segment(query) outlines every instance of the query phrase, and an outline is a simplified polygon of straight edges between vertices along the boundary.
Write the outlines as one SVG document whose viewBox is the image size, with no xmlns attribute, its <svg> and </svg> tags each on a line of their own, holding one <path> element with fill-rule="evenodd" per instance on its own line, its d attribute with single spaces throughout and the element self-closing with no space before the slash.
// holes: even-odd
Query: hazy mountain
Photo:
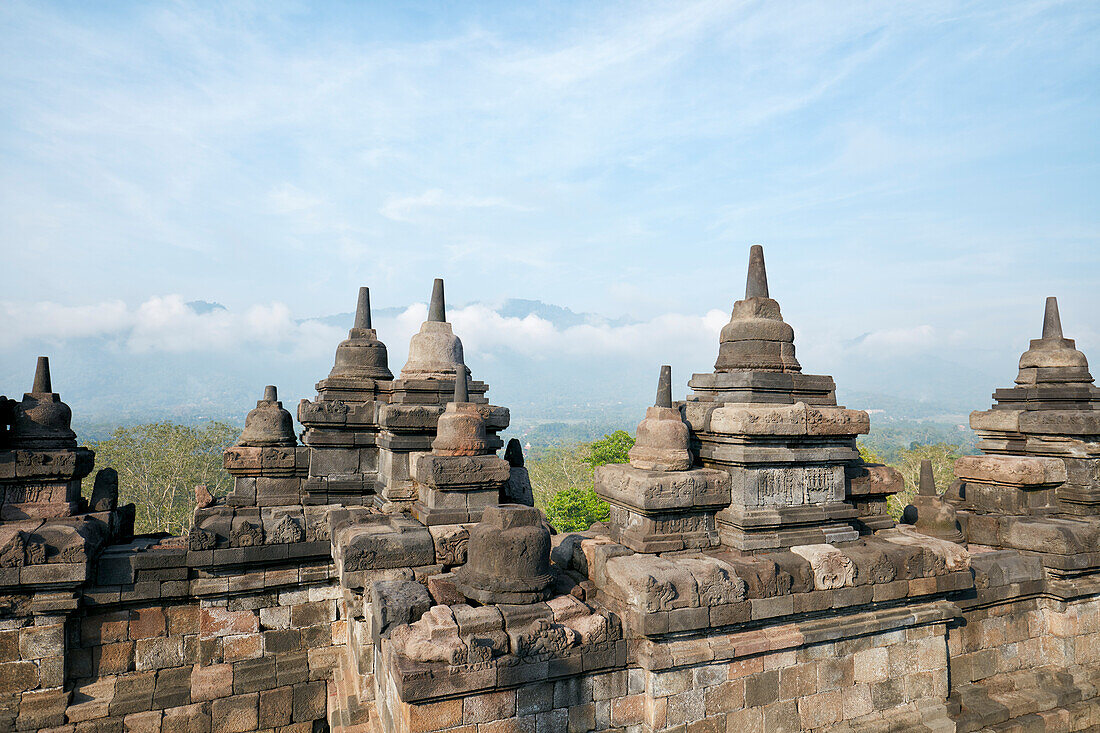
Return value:
<svg viewBox="0 0 1100 733">
<path fill-rule="evenodd" d="M 250 343 L 239 345 L 230 329 L 241 327 L 222 304 L 193 300 L 185 305 L 198 318 L 189 331 L 164 338 L 163 326 L 146 327 L 138 340 L 136 326 L 95 336 L 37 339 L 0 351 L 0 384 L 4 393 L 17 397 L 31 385 L 35 354 L 50 354 L 55 386 L 73 408 L 77 429 L 98 431 L 112 424 L 167 419 L 189 422 L 216 418 L 240 423 L 268 384 L 276 384 L 285 406 L 293 413 L 299 400 L 315 395 L 314 383 L 328 374 L 336 347 L 354 318 L 351 312 L 292 322 L 300 331 L 291 340 L 252 334 Z M 502 319 L 538 318 L 532 337 L 525 331 L 526 321 L 515 326 L 516 340 L 485 338 L 499 324 L 464 321 L 470 339 L 456 326 L 467 347 L 467 360 L 476 378 L 489 381 L 492 402 L 510 407 L 514 434 L 589 437 L 617 427 L 633 428 L 652 402 L 658 366 L 663 361 L 674 364 L 674 397 L 684 398 L 690 371 L 709 371 L 717 346 L 709 333 L 680 344 L 648 343 L 652 325 L 600 316 L 534 300 L 514 299 L 468 311 L 484 314 L 486 307 Z M 964 421 L 969 410 L 987 407 L 992 388 L 1002 380 L 934 354 L 899 359 L 845 358 L 833 368 L 840 402 L 854 408 L 874 410 L 874 423 L 902 420 L 929 421 L 951 426 Z M 373 321 L 389 350 L 391 370 L 398 373 L 408 351 L 405 332 L 416 327 L 403 308 L 375 309 Z M 229 336 L 207 348 L 191 344 L 209 328 L 230 328 Z M 588 343 L 604 346 L 610 340 L 616 348 L 589 348 Z M 829 373 L 826 368 L 806 370 Z"/>
</svg>

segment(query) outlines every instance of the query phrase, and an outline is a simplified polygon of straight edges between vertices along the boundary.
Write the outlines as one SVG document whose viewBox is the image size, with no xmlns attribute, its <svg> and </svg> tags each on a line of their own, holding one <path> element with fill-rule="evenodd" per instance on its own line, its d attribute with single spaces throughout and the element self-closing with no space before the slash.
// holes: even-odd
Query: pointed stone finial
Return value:
<svg viewBox="0 0 1100 733">
<path fill-rule="evenodd" d="M 762 245 L 752 245 L 750 251 L 745 298 L 762 297 L 769 298 L 769 293 Z"/>
<path fill-rule="evenodd" d="M 454 394 L 453 402 L 458 403 L 465 403 L 469 402 L 468 393 L 467 374 L 464 364 L 457 364 Z"/>
<path fill-rule="evenodd" d="M 437 277 L 434 281 L 433 290 L 429 307 L 427 320 L 434 322 L 445 322 L 446 320 L 444 289 L 443 279 Z"/>
<path fill-rule="evenodd" d="M 263 400 L 269 402 L 278 402 L 277 390 L 276 386 L 272 385 L 267 385 L 265 388 Z"/>
<path fill-rule="evenodd" d="M 1046 302 L 1042 338 L 1047 339 L 1054 338 L 1059 339 L 1063 338 L 1057 301 L 1056 297 L 1047 297 Z"/>
<path fill-rule="evenodd" d="M 359 329 L 372 329 L 371 320 L 370 297 L 368 287 L 360 287 L 359 292 L 356 313 L 353 327 Z"/>
<path fill-rule="evenodd" d="M 934 475 L 931 461 L 928 459 L 923 459 L 921 465 L 918 492 L 921 496 L 939 496 L 936 489 Z"/>
<path fill-rule="evenodd" d="M 672 408 L 672 403 L 671 370 L 671 365 L 662 365 L 660 372 L 655 403 L 655 407 Z"/>
<path fill-rule="evenodd" d="M 31 392 L 33 394 L 53 393 L 48 356 L 38 356 L 36 371 Z"/>
</svg>

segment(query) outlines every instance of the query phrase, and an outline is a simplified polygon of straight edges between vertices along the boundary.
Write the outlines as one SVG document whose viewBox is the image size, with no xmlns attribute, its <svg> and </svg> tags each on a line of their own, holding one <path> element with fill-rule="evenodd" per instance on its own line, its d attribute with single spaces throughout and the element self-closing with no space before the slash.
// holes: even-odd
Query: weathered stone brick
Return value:
<svg viewBox="0 0 1100 733">
<path fill-rule="evenodd" d="M 642 723 L 644 718 L 644 695 L 629 695 L 612 701 L 611 710 L 611 721 L 614 726 L 628 726 Z"/>
<path fill-rule="evenodd" d="M 128 638 L 129 620 L 129 612 L 125 611 L 114 612 L 89 616 L 81 621 L 81 642 L 86 645 L 99 644 L 106 644 L 124 641 Z"/>
<path fill-rule="evenodd" d="M 239 634 L 256 633 L 259 629 L 259 618 L 257 613 L 248 610 L 242 611 L 230 611 L 226 609 L 217 607 L 203 607 L 200 611 L 199 623 L 200 635 L 205 638 Z"/>
<path fill-rule="evenodd" d="M 802 698 L 797 701 L 798 712 L 802 727 L 809 729 L 822 728 L 837 722 L 843 718 L 843 695 L 838 691 L 817 694 Z"/>
<path fill-rule="evenodd" d="M 749 676 L 745 681 L 745 704 L 749 707 L 760 707 L 777 701 L 779 694 L 779 670 L 772 670 Z"/>
<path fill-rule="evenodd" d="M 326 702 L 326 686 L 324 682 L 318 681 L 298 684 L 292 687 L 292 719 L 296 722 L 318 720 L 325 718 Z"/>
<path fill-rule="evenodd" d="M 889 666 L 888 664 L 889 656 L 888 650 L 883 648 L 873 648 L 857 652 L 853 655 L 854 673 L 855 682 L 877 682 L 887 679 Z"/>
<path fill-rule="evenodd" d="M 165 710 L 162 720 L 162 732 L 167 733 L 211 733 L 211 724 L 210 707 L 211 703 L 203 702 Z"/>
<path fill-rule="evenodd" d="M 134 669 L 134 642 L 120 642 L 93 647 L 92 652 L 92 666 L 95 673 L 99 675 L 121 674 Z"/>
<path fill-rule="evenodd" d="M 65 651 L 65 638 L 64 624 L 52 624 L 48 625 L 26 627 L 19 632 L 19 643 L 20 657 L 26 660 L 38 659 L 63 655 Z"/>
<path fill-rule="evenodd" d="M 727 681 L 706 689 L 704 696 L 704 704 L 707 715 L 714 715 L 740 709 L 745 705 L 745 681 L 740 679 Z"/>
<path fill-rule="evenodd" d="M 37 687 L 39 683 L 38 670 L 37 665 L 30 661 L 16 661 L 0 663 L 0 695 L 13 695 Z"/>
<path fill-rule="evenodd" d="M 792 700 L 779 702 L 766 706 L 763 710 L 763 728 L 770 733 L 798 733 L 802 730 L 797 701 Z"/>
<path fill-rule="evenodd" d="M 289 725 L 292 720 L 292 706 L 293 700 L 292 687 L 285 686 L 269 690 L 261 691 L 259 695 L 259 709 L 258 724 L 260 728 L 271 728 Z"/>
<path fill-rule="evenodd" d="M 261 633 L 235 635 L 222 637 L 222 654 L 224 662 L 231 662 L 260 657 L 263 651 Z"/>
<path fill-rule="evenodd" d="M 139 671 L 172 667 L 178 667 L 184 664 L 183 647 L 182 637 L 163 637 L 140 639 L 134 642 L 135 646 L 134 652 L 135 668 Z"/>
<path fill-rule="evenodd" d="M 211 702 L 211 723 L 212 733 L 247 733 L 256 729 L 258 721 L 258 693 L 253 693 L 216 699 Z"/>
<path fill-rule="evenodd" d="M 191 681 L 191 697 L 194 702 L 212 700 L 219 697 L 226 697 L 232 694 L 233 684 L 233 666 L 229 664 L 218 664 L 209 666 L 195 665 L 192 670 Z"/>
<path fill-rule="evenodd" d="M 516 694 L 514 690 L 497 691 L 468 696 L 463 699 L 463 723 L 478 723 L 509 718 L 515 715 L 516 709 Z"/>
<path fill-rule="evenodd" d="M 162 711 L 157 710 L 139 713 L 135 713 L 128 715 L 123 719 L 125 733 L 160 733 L 163 715 Z"/>
<path fill-rule="evenodd" d="M 195 634 L 199 633 L 199 609 L 198 605 L 169 606 L 165 612 L 167 617 L 168 633 L 172 635 Z"/>
<path fill-rule="evenodd" d="M 70 699 L 70 692 L 58 687 L 24 692 L 20 698 L 16 726 L 17 730 L 37 730 L 62 725 L 65 721 L 65 711 Z"/>
<path fill-rule="evenodd" d="M 462 721 L 463 708 L 461 699 L 454 699 L 434 703 L 416 704 L 401 704 L 401 713 L 404 717 L 404 723 L 410 733 L 430 733 L 459 725 Z"/>
<path fill-rule="evenodd" d="M 696 688 L 667 697 L 666 725 L 673 726 L 688 723 L 699 720 L 705 716 L 704 695 L 704 689 Z"/>
<path fill-rule="evenodd" d="M 158 607 L 131 609 L 129 625 L 129 638 L 133 640 L 164 636 L 167 632 L 167 619 L 163 610 Z"/>
</svg>

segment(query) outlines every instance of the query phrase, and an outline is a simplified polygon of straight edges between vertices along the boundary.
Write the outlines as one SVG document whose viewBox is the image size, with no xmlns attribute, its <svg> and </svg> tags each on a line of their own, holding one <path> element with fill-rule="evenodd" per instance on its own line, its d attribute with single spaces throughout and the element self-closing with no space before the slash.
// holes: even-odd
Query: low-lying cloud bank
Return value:
<svg viewBox="0 0 1100 733">
<path fill-rule="evenodd" d="M 345 337 L 352 314 L 300 319 L 279 301 L 234 310 L 173 295 L 152 297 L 134 307 L 117 300 L 78 306 L 51 303 L 0 303 L 0 392 L 18 393 L 37 353 L 56 354 L 58 373 L 71 372 L 62 391 L 106 419 L 123 406 L 133 414 L 179 409 L 179 414 L 236 414 L 246 409 L 263 383 L 277 383 L 288 406 L 312 394 L 313 382 L 328 373 L 336 344 Z M 703 314 L 665 313 L 643 321 L 612 320 L 531 301 L 511 301 L 501 305 L 476 303 L 448 310 L 448 317 L 464 344 L 467 360 L 476 378 L 490 381 L 494 403 L 516 406 L 532 419 L 550 419 L 567 413 L 576 418 L 602 406 L 644 405 L 650 398 L 659 365 L 672 364 L 676 398 L 684 397 L 690 373 L 710 371 L 717 351 L 719 330 L 730 319 L 727 311 L 713 309 Z M 981 406 L 978 399 L 997 385 L 959 351 L 966 339 L 962 331 L 948 332 L 921 324 L 851 335 L 818 323 L 803 329 L 795 322 L 798 356 L 806 372 L 834 374 L 843 393 L 877 393 L 958 402 L 960 411 Z M 397 374 L 407 358 L 408 342 L 426 316 L 426 303 L 376 312 L 373 325 L 388 348 L 391 369 Z"/>
</svg>

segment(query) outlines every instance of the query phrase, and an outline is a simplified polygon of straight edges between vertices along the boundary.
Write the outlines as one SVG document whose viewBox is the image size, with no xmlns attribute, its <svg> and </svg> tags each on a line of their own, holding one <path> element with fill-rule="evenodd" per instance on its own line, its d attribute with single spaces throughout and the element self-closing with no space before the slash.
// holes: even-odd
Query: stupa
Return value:
<svg viewBox="0 0 1100 733">
<path fill-rule="evenodd" d="M 928 536 L 960 544 L 965 544 L 965 537 L 958 523 L 955 508 L 941 497 L 936 488 L 932 464 L 928 458 L 921 461 L 918 492 L 905 511 L 906 519 L 911 519 L 915 530 Z"/>
<path fill-rule="evenodd" d="M 80 509 L 81 480 L 90 473 L 94 464 L 94 452 L 76 445 L 76 436 L 70 426 L 72 415 L 71 409 L 53 390 L 48 357 L 40 356 L 38 360 L 31 390 L 9 408 L 12 425 L 8 443 L 11 450 L 10 470 L 0 460 L 0 487 L 3 491 L 0 519 L 6 520 L 68 516 Z"/>
<path fill-rule="evenodd" d="M 730 478 L 726 472 L 693 466 L 688 427 L 683 421 L 680 411 L 671 405 L 671 366 L 661 367 L 655 404 L 647 409 L 646 418 L 638 425 L 636 443 L 629 452 L 629 463 L 598 466 L 595 473 L 595 490 L 610 506 L 610 538 L 637 552 L 658 552 L 715 547 L 720 543 L 715 523 L 715 512 L 730 502 Z"/>
<path fill-rule="evenodd" d="M 868 413 L 836 405 L 835 385 L 831 377 L 804 375 L 795 356 L 793 329 L 783 321 L 778 302 L 770 297 L 762 247 L 754 244 L 750 252 L 745 298 L 735 303 L 730 322 L 722 330 L 714 374 L 694 374 L 689 384 L 693 391 L 683 409 L 702 466 L 727 472 L 731 479 L 731 502 L 716 517 L 722 544 L 742 552 L 857 539 L 858 533 L 852 523 L 858 512 L 847 500 L 846 467 L 860 463 L 855 436 L 869 432 Z"/>
<path fill-rule="evenodd" d="M 1043 561 L 1052 572 L 1073 573 L 1085 567 L 1100 567 L 1100 558 L 1095 557 L 1094 545 L 1100 526 L 1100 391 L 1094 384 L 1084 354 L 1077 350 L 1074 341 L 1063 336 L 1057 300 L 1051 296 L 1046 302 L 1041 339 L 1034 339 L 1021 357 L 1014 387 L 994 391 L 994 404 L 991 410 L 972 412 L 970 426 L 978 433 L 981 456 L 965 456 L 956 461 L 955 472 L 961 482 L 952 500 L 958 508 L 971 544 L 1011 548 L 1042 553 Z"/>
<path fill-rule="evenodd" d="M 454 398 L 438 418 L 437 429 L 430 454 L 418 456 L 414 465 L 414 479 L 419 498 L 413 506 L 413 515 L 425 525 L 454 525 L 479 521 L 485 508 L 498 504 L 501 491 L 510 477 L 510 465 L 495 453 L 500 444 L 499 439 L 492 441 L 486 429 L 486 418 L 477 405 L 468 400 L 466 367 L 460 361 L 457 365 Z"/>
</svg>

